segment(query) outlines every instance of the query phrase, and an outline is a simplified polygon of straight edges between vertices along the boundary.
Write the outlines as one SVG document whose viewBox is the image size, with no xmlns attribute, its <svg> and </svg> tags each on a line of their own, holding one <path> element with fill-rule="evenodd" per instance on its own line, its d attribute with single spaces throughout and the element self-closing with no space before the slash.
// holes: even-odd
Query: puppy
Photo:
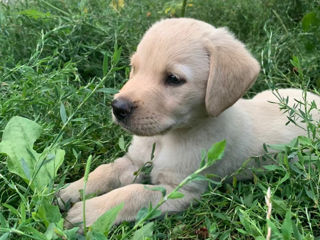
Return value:
<svg viewBox="0 0 320 240">
<path fill-rule="evenodd" d="M 295 137 L 306 134 L 302 129 L 292 124 L 286 126 L 287 118 L 281 113 L 277 104 L 273 104 L 268 101 L 278 102 L 276 98 L 270 91 L 262 92 L 251 100 L 240 99 L 248 88 L 255 82 L 260 69 L 259 64 L 248 51 L 245 46 L 224 28 L 216 28 L 206 23 L 194 19 L 181 18 L 163 20 L 156 23 L 146 32 L 131 59 L 131 71 L 129 80 L 115 97 L 112 103 L 114 121 L 128 131 L 134 134 L 132 142 L 126 155 L 109 164 L 101 165 L 90 174 L 86 189 L 86 194 L 97 193 L 101 195 L 86 201 L 86 221 L 88 226 L 95 222 L 103 213 L 123 202 L 124 206 L 116 219 L 116 223 L 126 220 L 133 221 L 141 207 L 146 207 L 151 202 L 154 206 L 161 198 L 161 192 L 148 190 L 141 182 L 143 177 L 135 178 L 134 173 L 150 159 L 153 143 L 155 148 L 151 178 L 151 186 L 162 186 L 169 193 L 187 176 L 196 170 L 200 164 L 202 150 L 207 150 L 213 143 L 226 139 L 227 144 L 223 158 L 207 170 L 206 173 L 213 173 L 221 177 L 227 176 L 240 168 L 244 160 L 250 157 L 263 154 L 263 143 L 274 144 L 287 143 Z M 184 210 L 193 199 L 198 199 L 208 186 L 203 182 L 192 182 L 181 189 L 185 196 L 181 199 L 169 200 L 159 209 L 163 212 L 178 212 Z M 66 221 L 72 224 L 82 222 L 82 203 L 80 199 L 79 190 L 83 188 L 83 178 L 60 191 L 60 198 L 65 202 L 69 200 L 75 203 L 68 213 Z M 294 99 L 302 99 L 302 90 L 287 89 L 278 91 L 284 97 L 289 96 L 289 104 L 293 105 Z M 315 100 L 320 106 L 320 97 L 309 93 L 308 101 Z M 238 176 L 241 180 L 250 175 L 246 173 Z"/>
</svg>

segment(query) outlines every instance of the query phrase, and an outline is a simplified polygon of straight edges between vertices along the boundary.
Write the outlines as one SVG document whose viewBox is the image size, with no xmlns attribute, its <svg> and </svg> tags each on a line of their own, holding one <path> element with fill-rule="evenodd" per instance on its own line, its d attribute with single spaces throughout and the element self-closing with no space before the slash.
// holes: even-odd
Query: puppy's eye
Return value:
<svg viewBox="0 0 320 240">
<path fill-rule="evenodd" d="M 172 86 L 179 86 L 185 83 L 186 81 L 184 79 L 180 79 L 180 78 L 172 74 L 170 74 L 166 77 L 165 82 L 166 84 Z"/>
</svg>

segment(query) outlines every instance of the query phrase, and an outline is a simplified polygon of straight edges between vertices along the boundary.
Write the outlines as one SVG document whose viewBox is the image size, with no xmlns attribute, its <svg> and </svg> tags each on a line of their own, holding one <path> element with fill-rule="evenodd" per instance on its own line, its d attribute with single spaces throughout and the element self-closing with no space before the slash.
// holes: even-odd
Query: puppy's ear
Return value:
<svg viewBox="0 0 320 240">
<path fill-rule="evenodd" d="M 230 33 L 225 28 L 219 28 L 213 30 L 209 37 L 205 39 L 205 45 L 209 53 L 210 65 L 209 75 L 207 85 L 205 101 L 207 111 L 209 115 L 214 116 L 218 115 L 237 101 L 254 82 L 255 81 L 260 70 L 259 64 L 246 49 L 244 45 L 239 41 Z"/>
</svg>

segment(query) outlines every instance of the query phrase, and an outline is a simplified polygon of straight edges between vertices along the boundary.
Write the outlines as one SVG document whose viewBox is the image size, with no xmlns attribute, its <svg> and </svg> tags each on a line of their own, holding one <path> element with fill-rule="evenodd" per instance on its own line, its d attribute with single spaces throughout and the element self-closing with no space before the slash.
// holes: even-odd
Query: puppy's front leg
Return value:
<svg viewBox="0 0 320 240">
<path fill-rule="evenodd" d="M 86 225 L 89 226 L 95 222 L 99 217 L 112 208 L 124 202 L 124 206 L 117 217 L 116 222 L 117 223 L 127 220 L 130 221 L 134 220 L 139 210 L 143 207 L 148 207 L 150 201 L 154 207 L 161 199 L 161 192 L 157 191 L 153 191 L 145 188 L 145 185 L 141 184 L 132 184 L 119 188 L 101 196 L 90 199 L 86 201 Z M 185 194 L 184 198 L 169 200 L 160 207 L 161 213 L 170 212 L 176 212 L 184 210 L 192 200 L 199 197 L 201 193 L 189 192 L 181 190 Z M 66 226 L 70 227 L 83 221 L 83 202 L 78 202 L 70 209 L 66 218 Z M 167 194 L 171 192 L 173 188 L 170 186 L 162 186 L 167 190 Z M 160 185 L 148 185 L 148 187 L 155 187 Z"/>
<path fill-rule="evenodd" d="M 94 193 L 98 195 L 108 192 L 116 188 L 132 183 L 134 179 L 133 172 L 137 171 L 138 167 L 133 165 L 132 161 L 128 157 L 124 156 L 124 157 L 117 159 L 114 163 L 104 164 L 98 167 L 92 172 L 89 174 L 88 181 L 86 187 L 86 194 L 92 194 Z M 83 189 L 84 183 L 84 178 L 82 178 L 72 183 L 66 188 L 61 190 L 58 195 L 59 204 L 62 209 L 64 205 L 67 201 L 74 203 L 80 200 L 80 190 Z"/>
</svg>

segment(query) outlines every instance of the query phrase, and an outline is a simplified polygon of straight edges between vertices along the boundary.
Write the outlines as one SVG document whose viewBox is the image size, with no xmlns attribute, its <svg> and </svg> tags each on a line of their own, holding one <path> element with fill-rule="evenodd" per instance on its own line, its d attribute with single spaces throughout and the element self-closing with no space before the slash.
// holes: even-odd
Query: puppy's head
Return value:
<svg viewBox="0 0 320 240">
<path fill-rule="evenodd" d="M 255 80 L 259 71 L 259 65 L 246 49 L 242 43 L 237 40 L 226 30 L 222 28 L 217 29 L 206 23 L 191 19 L 181 18 L 164 20 L 155 24 L 146 32 L 131 59 L 131 71 L 129 80 L 115 97 L 112 103 L 114 120 L 126 129 L 137 135 L 151 136 L 164 133 L 172 129 L 189 127 L 200 118 L 211 116 L 217 116 L 224 110 L 238 100 Z"/>
</svg>

